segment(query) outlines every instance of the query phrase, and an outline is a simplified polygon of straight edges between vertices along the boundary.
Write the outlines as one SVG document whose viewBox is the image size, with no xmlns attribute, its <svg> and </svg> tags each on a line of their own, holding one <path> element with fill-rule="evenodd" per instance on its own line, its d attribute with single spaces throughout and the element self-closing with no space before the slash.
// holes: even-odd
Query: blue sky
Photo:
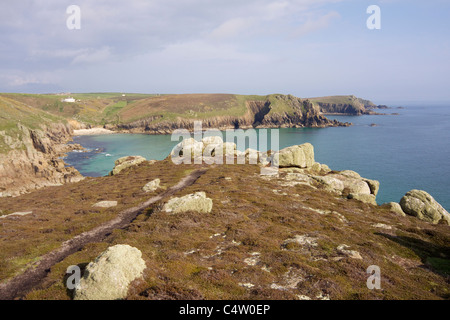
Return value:
<svg viewBox="0 0 450 320">
<path fill-rule="evenodd" d="M 379 104 L 407 101 L 450 101 L 449 79 L 450 69 L 450 2 L 442 0 L 419 1 L 403 0 L 366 1 L 358 0 L 214 0 L 128 0 L 22 0 L 3 3 L 0 12 L 0 92 L 95 92 L 106 91 L 160 93 L 228 93 L 251 94 L 288 93 L 301 97 L 309 97 L 340 94 L 351 94 L 370 99 Z M 66 8 L 73 3 L 81 8 L 81 30 L 69 30 L 66 26 Z M 367 7 L 374 4 L 381 8 L 381 30 L 370 30 L 366 28 Z"/>
</svg>

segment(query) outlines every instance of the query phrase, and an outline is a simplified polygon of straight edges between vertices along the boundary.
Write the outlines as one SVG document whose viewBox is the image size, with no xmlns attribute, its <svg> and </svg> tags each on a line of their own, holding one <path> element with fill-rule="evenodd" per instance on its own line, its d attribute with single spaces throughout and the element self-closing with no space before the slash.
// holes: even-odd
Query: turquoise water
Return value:
<svg viewBox="0 0 450 320">
<path fill-rule="evenodd" d="M 280 129 L 280 148 L 307 142 L 314 144 L 316 161 L 329 165 L 331 169 L 338 170 L 350 169 L 358 172 L 364 177 L 379 180 L 381 184 L 377 202 L 399 201 L 406 192 L 412 189 L 421 189 L 427 191 L 448 210 L 450 210 L 450 170 L 448 166 L 450 158 L 450 107 L 409 107 L 405 109 L 391 109 L 386 112 L 397 112 L 401 115 L 367 116 L 352 117 L 348 116 L 334 116 L 330 118 L 354 123 L 352 127 L 324 128 Z M 115 160 L 123 156 L 132 155 L 140 155 L 150 159 L 162 160 L 168 155 L 177 142 L 173 142 L 170 135 L 116 134 L 112 135 L 75 137 L 74 140 L 92 151 L 85 153 L 70 153 L 65 161 L 87 176 L 104 176 L 113 168 Z M 371 126 L 374 122 L 378 126 Z"/>
</svg>

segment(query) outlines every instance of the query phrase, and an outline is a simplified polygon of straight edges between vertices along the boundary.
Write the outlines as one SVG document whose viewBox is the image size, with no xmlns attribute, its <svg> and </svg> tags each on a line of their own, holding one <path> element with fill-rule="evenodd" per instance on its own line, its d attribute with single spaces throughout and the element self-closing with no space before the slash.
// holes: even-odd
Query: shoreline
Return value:
<svg viewBox="0 0 450 320">
<path fill-rule="evenodd" d="M 91 128 L 89 129 L 82 129 L 74 130 L 73 132 L 73 136 L 77 136 L 96 135 L 100 135 L 113 134 L 117 132 L 103 128 Z"/>
</svg>

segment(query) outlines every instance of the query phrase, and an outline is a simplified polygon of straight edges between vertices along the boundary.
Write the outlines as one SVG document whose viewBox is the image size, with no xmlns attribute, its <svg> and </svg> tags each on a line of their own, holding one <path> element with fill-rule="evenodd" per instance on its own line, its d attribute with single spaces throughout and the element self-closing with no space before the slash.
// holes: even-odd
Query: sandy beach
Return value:
<svg viewBox="0 0 450 320">
<path fill-rule="evenodd" d="M 104 128 L 99 127 L 99 128 L 84 129 L 74 130 L 73 136 L 91 135 L 95 135 L 112 134 L 115 132 Z"/>
</svg>

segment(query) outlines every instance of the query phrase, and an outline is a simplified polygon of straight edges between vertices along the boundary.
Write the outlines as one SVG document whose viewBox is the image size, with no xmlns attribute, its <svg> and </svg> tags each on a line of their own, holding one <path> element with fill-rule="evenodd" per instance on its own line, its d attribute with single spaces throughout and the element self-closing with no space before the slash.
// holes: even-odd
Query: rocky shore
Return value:
<svg viewBox="0 0 450 320">
<path fill-rule="evenodd" d="M 0 163 L 0 197 L 4 197 L 17 196 L 42 187 L 59 185 L 70 182 L 76 182 L 83 179 L 82 175 L 75 169 L 66 166 L 62 158 L 64 154 L 73 150 L 79 150 L 83 148 L 79 145 L 73 144 L 67 144 L 72 138 L 73 131 L 70 125 L 62 123 L 56 123 L 41 127 L 38 129 L 31 129 L 19 123 L 17 126 L 19 130 L 19 134 L 11 136 L 6 132 L 0 132 L 0 136 L 6 144 L 11 150 L 5 154 L 1 154 Z"/>
</svg>

